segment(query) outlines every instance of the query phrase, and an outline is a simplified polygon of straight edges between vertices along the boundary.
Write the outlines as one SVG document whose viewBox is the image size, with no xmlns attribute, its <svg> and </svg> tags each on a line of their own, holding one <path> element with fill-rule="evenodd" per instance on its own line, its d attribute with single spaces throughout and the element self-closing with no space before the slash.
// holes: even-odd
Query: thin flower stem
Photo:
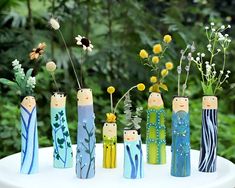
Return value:
<svg viewBox="0 0 235 188">
<path fill-rule="evenodd" d="M 119 104 L 126 95 L 133 89 L 137 87 L 137 85 L 136 85 L 132 87 L 120 98 L 115 106 L 114 111 L 114 115 L 116 112 L 117 108 Z"/>
<path fill-rule="evenodd" d="M 190 68 L 191 64 L 191 59 L 188 64 L 188 69 L 185 81 L 182 93 L 182 96 L 184 96 L 185 91 L 188 79 L 189 75 Z"/>
<path fill-rule="evenodd" d="M 66 49 L 68 55 L 70 60 L 70 62 L 72 66 L 76 79 L 79 89 L 81 89 L 81 86 L 76 72 L 73 61 L 72 60 L 71 56 L 66 43 L 62 33 L 59 28 L 58 30 L 60 34 Z"/>
<path fill-rule="evenodd" d="M 112 94 L 110 94 L 110 98 L 111 106 L 111 111 L 113 114 L 113 99 Z"/>
<path fill-rule="evenodd" d="M 58 92 L 59 92 L 59 88 L 56 81 L 54 72 L 52 72 L 51 75 L 55 84 L 57 91 Z"/>
<path fill-rule="evenodd" d="M 181 73 L 182 72 L 178 73 L 178 96 L 180 96 L 180 83 L 181 77 Z M 180 62 L 180 66 L 179 64 L 180 70 L 181 68 L 184 55 L 188 49 L 188 47 L 186 47 L 186 48 L 181 55 Z M 181 70 L 181 71 L 182 71 L 183 70 Z"/>
</svg>

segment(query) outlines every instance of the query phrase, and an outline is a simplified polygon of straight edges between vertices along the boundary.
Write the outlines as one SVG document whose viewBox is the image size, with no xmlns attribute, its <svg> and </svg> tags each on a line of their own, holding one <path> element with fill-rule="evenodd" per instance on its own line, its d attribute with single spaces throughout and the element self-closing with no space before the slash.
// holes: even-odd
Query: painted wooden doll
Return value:
<svg viewBox="0 0 235 188">
<path fill-rule="evenodd" d="M 116 153 L 117 135 L 117 127 L 116 123 L 105 123 L 103 127 L 103 167 L 106 168 L 116 168 Z"/>
<path fill-rule="evenodd" d="M 171 175 L 174 176 L 179 177 L 183 177 L 190 176 L 191 169 L 190 156 L 190 131 L 189 110 L 189 102 L 187 97 L 174 97 L 172 105 L 173 109 L 172 118 L 172 141 L 171 150 L 172 154 L 171 169 Z"/>
<path fill-rule="evenodd" d="M 85 179 L 91 178 L 95 176 L 95 145 L 96 141 L 95 136 L 95 124 L 94 122 L 95 116 L 93 108 L 93 98 L 91 89 L 81 89 L 77 92 L 78 108 L 78 121 L 77 142 L 77 146 L 76 167 L 76 173 L 78 178 Z"/>
<path fill-rule="evenodd" d="M 39 168 L 38 161 L 38 149 L 39 147 L 38 140 L 37 121 L 36 104 L 35 98 L 32 96 L 27 96 L 22 100 L 20 109 L 21 113 L 21 139 L 21 168 L 20 172 L 24 174 L 30 174 L 37 173 Z"/>
<path fill-rule="evenodd" d="M 54 148 L 53 161 L 53 166 L 56 168 L 71 168 L 73 165 L 73 158 L 72 145 L 71 141 L 67 122 L 65 106 L 66 106 L 66 96 L 62 93 L 55 92 L 51 97 L 51 124 L 52 128 L 53 144 Z"/>
<path fill-rule="evenodd" d="M 205 96 L 203 97 L 202 106 L 202 124 L 201 145 L 200 150 L 199 167 L 199 171 L 204 172 L 215 172 L 216 170 L 217 149 L 217 114 L 218 104 L 217 97 L 215 96 Z"/>
<path fill-rule="evenodd" d="M 128 130 L 124 130 L 124 177 L 126 178 L 135 179 L 139 179 L 144 177 L 143 160 L 143 156 L 141 142 L 140 129 L 136 130 L 137 129 L 130 129 Z"/>
<path fill-rule="evenodd" d="M 166 139 L 165 141 L 166 133 L 166 128 L 164 123 L 165 113 L 164 108 L 164 104 L 160 93 L 154 92 L 152 92 L 149 97 L 148 101 L 147 120 L 146 140 L 147 148 L 147 162 L 150 164 L 165 164 L 166 162 Z"/>
</svg>

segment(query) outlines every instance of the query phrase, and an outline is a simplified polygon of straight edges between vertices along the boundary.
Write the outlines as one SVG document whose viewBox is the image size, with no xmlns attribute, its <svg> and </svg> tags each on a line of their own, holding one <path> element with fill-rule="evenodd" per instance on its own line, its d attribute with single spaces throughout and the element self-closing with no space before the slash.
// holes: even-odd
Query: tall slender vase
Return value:
<svg viewBox="0 0 235 188">
<path fill-rule="evenodd" d="M 175 97 L 173 100 L 172 106 L 173 110 L 172 115 L 172 141 L 171 150 L 172 154 L 171 169 L 171 175 L 177 177 L 183 177 L 190 176 L 191 171 L 190 154 L 190 129 L 189 108 L 189 102 L 187 97 Z"/>
<path fill-rule="evenodd" d="M 30 174 L 37 173 L 39 168 L 38 161 L 38 147 L 39 149 L 38 140 L 37 122 L 36 103 L 35 98 L 32 96 L 27 96 L 22 100 L 20 109 L 21 113 L 21 167 L 20 172 L 24 174 Z"/>
<path fill-rule="evenodd" d="M 218 126 L 217 121 L 217 117 L 218 101 L 216 96 L 205 96 L 203 97 L 202 106 L 202 121 L 201 142 L 200 152 L 199 165 L 199 171 L 204 172 L 215 172 L 216 170 L 217 150 L 217 130 Z"/>
<path fill-rule="evenodd" d="M 95 116 L 93 108 L 93 98 L 91 89 L 82 89 L 77 92 L 78 108 L 78 120 L 77 141 L 77 146 L 76 167 L 76 173 L 78 178 L 82 179 L 86 179 L 91 178 L 95 176 L 95 145 L 96 141 L 95 136 L 95 124 L 94 122 Z"/>
<path fill-rule="evenodd" d="M 165 164 L 166 162 L 166 128 L 164 123 L 165 117 L 164 104 L 160 93 L 154 92 L 152 92 L 149 97 L 148 101 L 147 120 L 146 140 L 147 148 L 147 162 L 150 164 Z"/>
<path fill-rule="evenodd" d="M 117 135 L 117 127 L 116 123 L 105 123 L 103 127 L 103 168 L 116 168 L 116 153 Z"/>
<path fill-rule="evenodd" d="M 144 177 L 144 170 L 143 159 L 142 144 L 141 139 L 140 130 L 131 129 L 129 130 L 124 130 L 124 177 L 130 179 L 139 179 Z"/>
<path fill-rule="evenodd" d="M 72 145 L 69 132 L 66 115 L 66 109 L 65 111 L 66 103 L 66 96 L 62 93 L 55 92 L 51 97 L 51 124 L 52 128 L 53 144 L 54 148 L 53 161 L 53 166 L 56 168 L 71 168 L 73 165 L 73 158 Z"/>
</svg>

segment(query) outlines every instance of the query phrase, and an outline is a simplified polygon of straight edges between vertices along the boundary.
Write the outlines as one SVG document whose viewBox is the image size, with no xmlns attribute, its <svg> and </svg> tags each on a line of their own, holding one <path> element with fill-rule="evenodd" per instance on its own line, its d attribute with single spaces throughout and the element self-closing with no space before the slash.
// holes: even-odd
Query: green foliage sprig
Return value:
<svg viewBox="0 0 235 188">
<path fill-rule="evenodd" d="M 230 70 L 227 70 L 227 71 L 225 75 L 226 58 L 228 54 L 228 49 L 231 42 L 231 39 L 230 39 L 228 34 L 223 34 L 226 30 L 231 28 L 230 24 L 227 27 L 223 25 L 219 27 L 215 26 L 214 22 L 210 23 L 210 27 L 206 26 L 205 29 L 205 33 L 208 41 L 207 48 L 208 52 L 209 50 L 209 61 L 205 61 L 206 55 L 207 54 L 198 52 L 196 59 L 192 58 L 193 61 L 196 65 L 201 74 L 201 84 L 205 95 L 216 95 L 216 94 L 218 90 L 222 90 L 222 84 L 229 78 Z M 218 60 L 214 58 L 220 55 L 220 53 L 223 57 L 223 61 L 221 62 L 217 62 L 222 64 L 222 69 L 221 69 L 218 74 L 216 68 L 216 63 L 214 62 L 218 61 Z"/>
<path fill-rule="evenodd" d="M 142 118 L 140 117 L 142 113 L 143 109 L 142 107 L 137 107 L 136 110 L 135 115 L 132 115 L 132 109 L 131 111 L 132 106 L 132 102 L 130 98 L 130 94 L 129 92 L 125 95 L 124 106 L 124 112 L 126 119 L 126 123 L 127 123 L 126 127 L 129 129 L 133 128 L 136 129 L 140 129 L 140 124 L 142 120 Z"/>
<path fill-rule="evenodd" d="M 16 93 L 22 96 L 32 95 L 33 94 L 36 83 L 36 78 L 31 76 L 33 71 L 33 69 L 29 69 L 25 74 L 24 70 L 22 67 L 22 66 L 16 58 L 12 63 L 14 73 L 14 77 L 15 77 L 14 81 L 9 80 L 4 78 L 0 78 L 0 83 L 7 85 L 17 91 Z"/>
</svg>

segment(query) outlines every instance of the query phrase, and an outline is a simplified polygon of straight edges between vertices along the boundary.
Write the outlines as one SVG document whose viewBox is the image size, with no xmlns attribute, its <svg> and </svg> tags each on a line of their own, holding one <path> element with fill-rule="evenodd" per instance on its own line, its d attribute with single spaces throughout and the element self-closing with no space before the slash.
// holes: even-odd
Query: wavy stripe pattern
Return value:
<svg viewBox="0 0 235 188">
<path fill-rule="evenodd" d="M 30 112 L 25 108 L 21 105 L 21 109 L 20 107 L 21 113 L 21 167 L 20 172 L 24 174 L 30 174 L 37 173 L 38 171 L 38 139 L 37 124 L 36 107 L 33 108 L 32 112 Z"/>
<path fill-rule="evenodd" d="M 202 116 L 202 126 L 201 145 L 200 151 L 199 166 L 199 171 L 204 172 L 214 172 L 216 171 L 217 149 L 217 110 L 215 109 L 203 109 Z"/>
</svg>

